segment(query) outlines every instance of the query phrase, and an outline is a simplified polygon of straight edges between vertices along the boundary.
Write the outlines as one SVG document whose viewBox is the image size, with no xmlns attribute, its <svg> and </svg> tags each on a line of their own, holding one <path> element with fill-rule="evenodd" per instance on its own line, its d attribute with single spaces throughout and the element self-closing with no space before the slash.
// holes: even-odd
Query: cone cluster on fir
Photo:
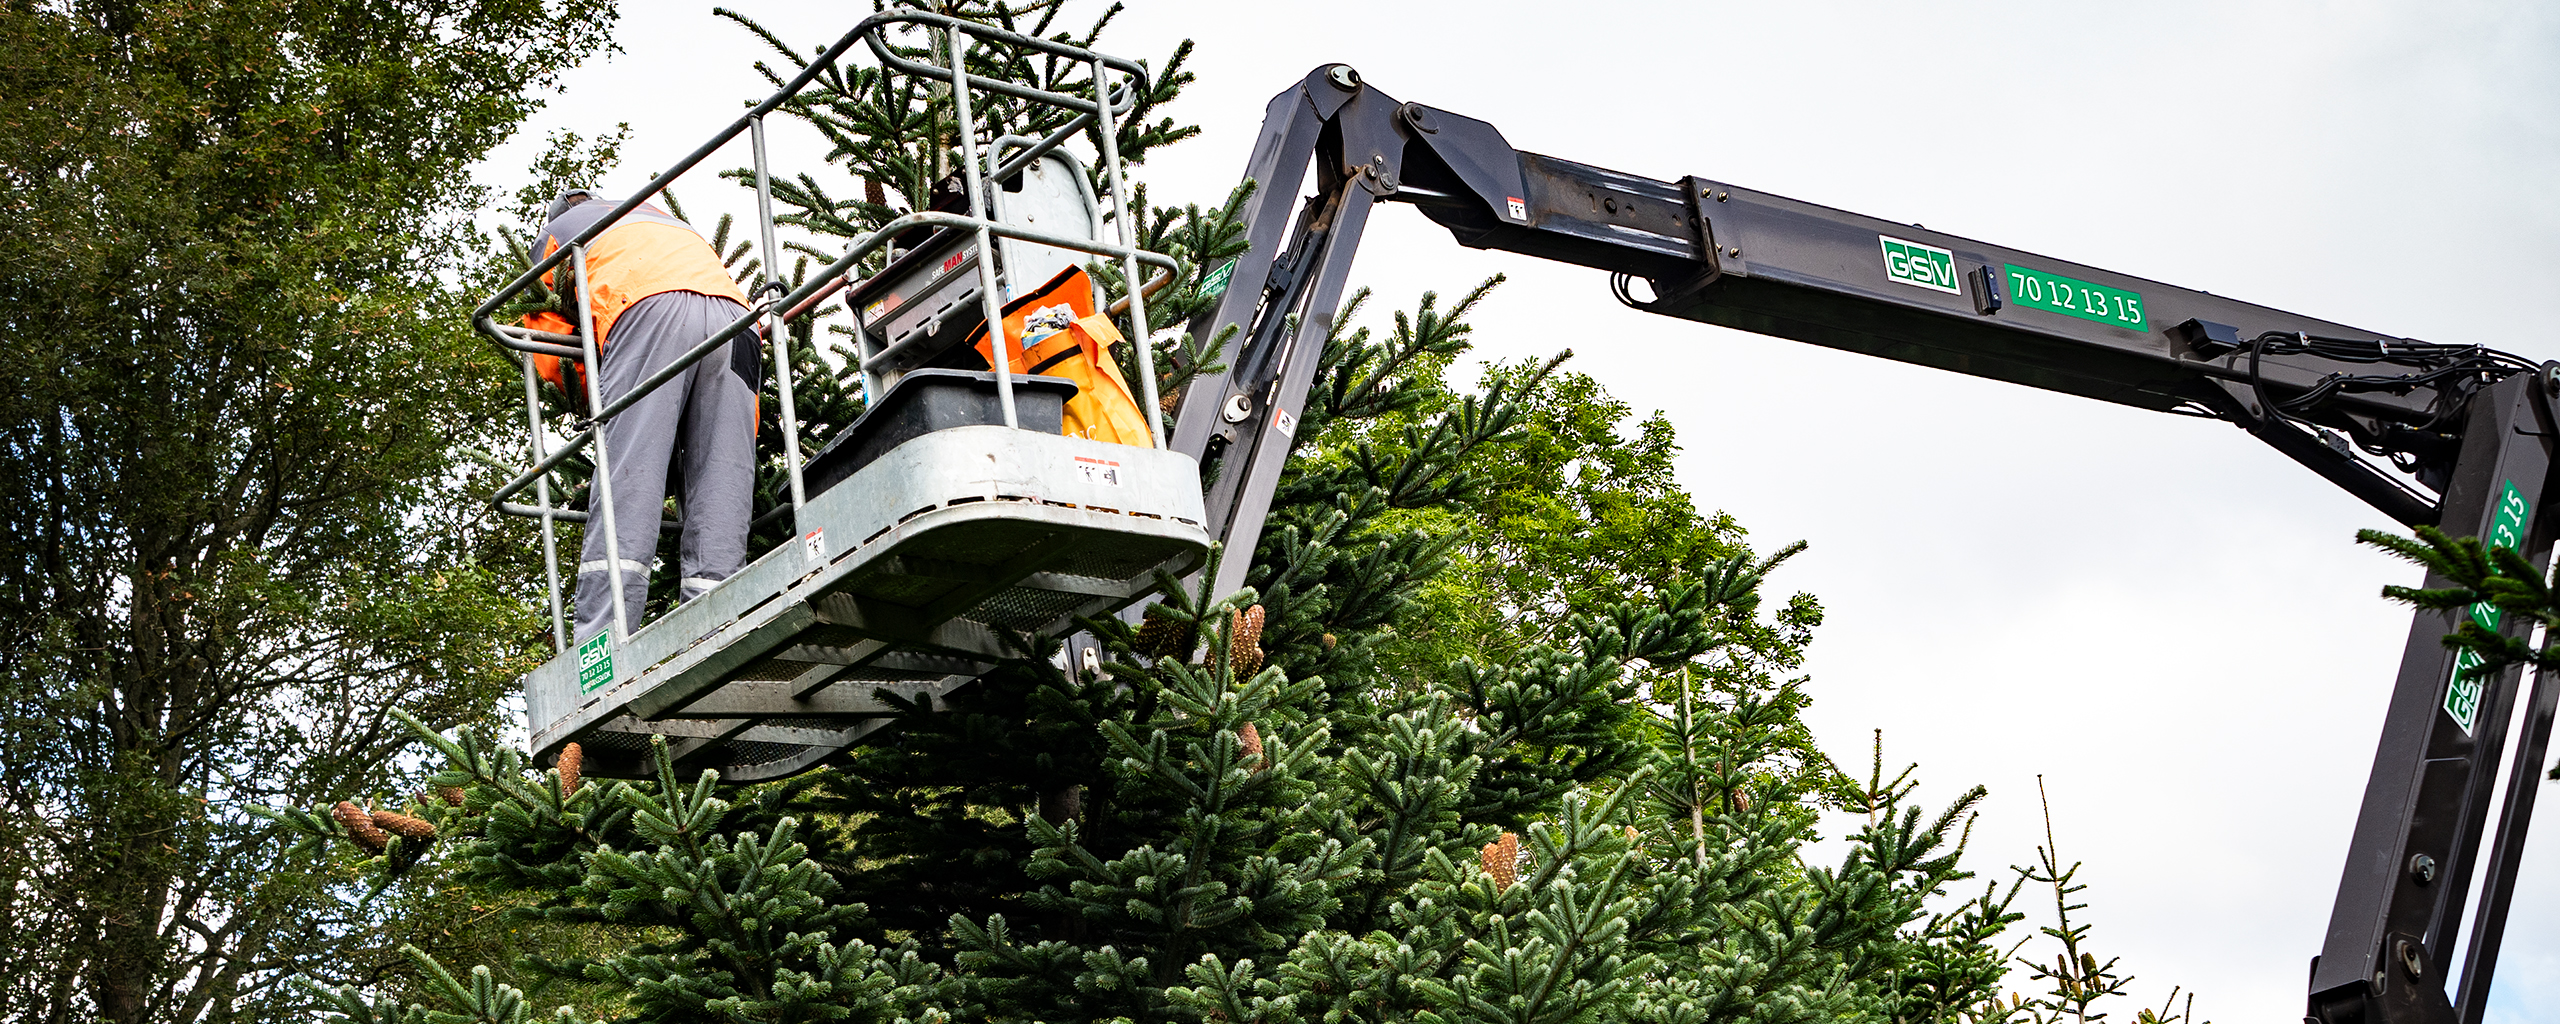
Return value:
<svg viewBox="0 0 2560 1024">
<path fill-rule="evenodd" d="M 436 833 L 434 824 L 419 818 L 391 811 L 379 811 L 371 815 L 374 824 L 409 841 L 421 843 L 432 840 Z"/>
<path fill-rule="evenodd" d="M 1518 879 L 1519 843 L 1517 834 L 1505 831 L 1496 841 L 1485 845 L 1480 852 L 1480 865 L 1493 878 L 1497 889 L 1507 889 Z"/>
<path fill-rule="evenodd" d="M 375 817 L 351 801 L 339 801 L 333 809 L 332 814 L 348 831 L 350 837 L 359 847 L 376 854 L 383 852 L 388 846 L 388 835 L 375 825 Z"/>
<path fill-rule="evenodd" d="M 1249 721 L 1242 724 L 1237 733 L 1240 741 L 1242 758 L 1260 768 L 1265 763 L 1264 746 L 1256 726 Z"/>
<path fill-rule="evenodd" d="M 561 793 L 564 798 L 574 794 L 580 782 L 583 757 L 582 747 L 576 741 L 565 745 L 557 758 L 557 768 L 559 773 Z"/>
<path fill-rule="evenodd" d="M 1133 641 L 1133 647 L 1138 653 L 1157 658 L 1187 658 L 1197 644 L 1196 624 L 1159 612 L 1160 606 L 1150 606 Z"/>
<path fill-rule="evenodd" d="M 1228 658 L 1230 664 L 1237 676 L 1248 676 L 1258 671 L 1266 658 L 1259 644 L 1265 613 L 1263 606 L 1256 604 L 1247 609 L 1232 613 Z"/>
</svg>

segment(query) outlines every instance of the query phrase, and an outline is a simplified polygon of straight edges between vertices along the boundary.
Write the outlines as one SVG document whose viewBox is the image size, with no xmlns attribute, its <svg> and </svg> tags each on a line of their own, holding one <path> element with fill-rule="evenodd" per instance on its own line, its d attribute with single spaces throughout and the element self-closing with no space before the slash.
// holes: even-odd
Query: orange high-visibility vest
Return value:
<svg viewBox="0 0 2560 1024">
<path fill-rule="evenodd" d="M 690 291 L 747 304 L 746 297 L 704 238 L 688 224 L 645 202 L 587 245 L 588 294 L 599 354 L 611 340 L 611 327 L 623 312 L 647 297 L 669 291 Z M 538 257 L 549 257 L 566 241 L 613 209 L 612 201 L 593 200 L 571 208 L 545 226 Z M 574 406 L 585 406 L 585 382 L 573 362 L 565 375 L 562 358 L 536 354 L 536 372 L 569 395 Z M 525 317 L 525 327 L 564 334 L 576 333 L 569 317 L 540 311 Z M 542 277 L 545 288 L 552 288 L 557 268 Z M 574 296 L 565 296 L 564 303 L 574 316 Z"/>
<path fill-rule="evenodd" d="M 1070 267 L 1037 289 L 1006 304 L 1004 331 L 1012 349 L 1009 368 L 1013 373 L 1062 377 L 1076 382 L 1079 392 L 1064 405 L 1062 434 L 1139 447 L 1154 447 L 1148 425 L 1109 347 L 1125 340 L 1107 316 L 1095 311 L 1091 280 L 1081 268 Z M 995 356 L 982 326 L 971 336 L 975 349 L 993 367 Z M 1022 344 L 1028 331 L 1031 343 L 1027 349 Z"/>
</svg>

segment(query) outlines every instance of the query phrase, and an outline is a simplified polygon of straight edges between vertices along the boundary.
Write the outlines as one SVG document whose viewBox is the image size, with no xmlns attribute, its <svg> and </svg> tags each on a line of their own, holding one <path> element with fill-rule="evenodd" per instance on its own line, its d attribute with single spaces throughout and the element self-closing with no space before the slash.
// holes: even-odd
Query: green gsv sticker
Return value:
<svg viewBox="0 0 2560 1024">
<path fill-rule="evenodd" d="M 2485 685 L 2484 681 L 2471 675 L 2484 661 L 2476 652 L 2466 649 L 2457 654 L 2443 706 L 2446 712 L 2467 735 L 2473 734 Z M 2519 546 L 2527 525 L 2530 505 L 2512 481 L 2505 481 L 2486 540 L 2491 548 L 2515 549 Z M 2486 629 L 2496 630 L 2502 618 L 2501 608 L 2483 600 L 2471 606 L 2468 612 L 2473 621 Z"/>
<path fill-rule="evenodd" d="M 1200 294 L 1203 298 L 1220 296 L 1226 289 L 1232 277 L 1237 262 L 1232 259 L 1215 270 L 1205 278 L 1200 289 Z"/>
<path fill-rule="evenodd" d="M 612 638 L 609 631 L 591 638 L 578 646 L 578 674 L 581 693 L 591 692 L 612 682 L 614 678 Z"/>
<path fill-rule="evenodd" d="M 1884 265 L 1888 279 L 1900 283 L 1952 294 L 1962 294 L 1956 268 L 1956 257 L 1951 251 L 1915 242 L 1879 235 Z"/>
</svg>

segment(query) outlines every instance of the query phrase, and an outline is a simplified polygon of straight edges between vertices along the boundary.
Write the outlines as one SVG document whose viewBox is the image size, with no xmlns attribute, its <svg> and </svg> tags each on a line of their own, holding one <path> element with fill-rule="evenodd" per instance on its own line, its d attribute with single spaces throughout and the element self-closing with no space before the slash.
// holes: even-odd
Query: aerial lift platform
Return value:
<svg viewBox="0 0 2560 1024">
<path fill-rule="evenodd" d="M 775 237 L 763 122 L 862 39 L 891 71 L 948 81 L 956 106 L 969 212 L 920 211 L 891 220 L 789 294 L 770 277 L 758 283 L 753 308 L 628 394 L 606 404 L 589 374 L 591 420 L 567 425 L 552 445 L 529 358 L 523 362 L 531 465 L 492 496 L 499 509 L 540 520 L 557 655 L 522 678 L 533 747 L 546 758 L 579 741 L 590 775 L 642 775 L 649 736 L 664 735 L 678 758 L 743 782 L 791 775 L 853 745 L 891 720 L 895 700 L 933 699 L 1028 651 L 1021 638 L 1070 630 L 1077 618 L 1118 611 L 1153 589 L 1158 573 L 1190 573 L 1209 550 L 1196 459 L 1164 448 L 1149 349 L 1139 346 L 1152 449 L 1060 435 L 1061 406 L 1073 383 L 1018 373 L 1004 344 L 992 373 L 933 369 L 928 363 L 1001 315 L 1005 300 L 1090 257 L 1118 261 L 1128 281 L 1169 281 L 1173 260 L 1129 247 L 1129 218 L 1118 217 L 1119 242 L 1099 241 L 1099 198 L 1127 210 L 1115 128 L 1147 81 L 1137 63 L 922 11 L 875 15 L 783 87 L 584 232 L 482 303 L 476 327 L 509 351 L 595 362 L 583 268 L 587 243 L 742 134 L 752 145 L 761 240 L 771 268 Z M 762 329 L 777 370 L 795 542 L 764 553 L 738 574 L 645 625 L 617 621 L 608 632 L 573 645 L 563 609 L 556 524 L 576 521 L 607 532 L 658 527 L 611 521 L 611 460 L 596 427 L 740 334 Z M 840 293 L 854 310 L 867 412 L 826 450 L 805 459 L 799 447 L 785 325 Z M 1092 69 L 1091 96 L 970 76 L 960 53 L 973 39 L 1039 51 Z M 560 265 L 576 269 L 577 336 L 552 335 L 496 323 L 494 312 Z M 1073 110 L 1078 115 L 1047 138 L 979 141 L 970 98 L 981 89 Z M 551 473 L 581 450 L 591 452 L 597 518 L 557 506 Z M 897 55 L 884 33 L 900 25 L 930 28 L 949 46 L 948 70 Z M 1062 144 L 1099 121 L 1107 186 L 1098 197 Z M 878 274 L 849 285 L 849 274 L 914 232 L 924 239 L 893 254 Z M 1139 337 L 1148 336 L 1144 287 L 1125 301 Z"/>
<path fill-rule="evenodd" d="M 742 132 L 753 137 L 764 250 L 774 252 L 761 123 L 861 40 L 890 72 L 949 80 L 956 102 L 968 214 L 920 212 L 892 220 L 790 294 L 768 282 L 751 311 L 688 355 L 697 360 L 762 322 L 769 337 L 840 289 L 852 293 L 864 384 L 873 401 L 853 454 L 821 453 L 819 489 L 806 489 L 796 437 L 785 437 L 800 542 L 769 553 L 717 590 L 645 626 L 572 651 L 561 616 L 554 529 L 581 516 L 553 505 L 548 473 L 595 437 L 582 423 L 548 446 L 529 363 L 525 373 L 532 466 L 492 497 L 500 509 L 540 519 L 560 654 L 524 679 L 537 754 L 585 742 L 591 771 L 633 772 L 647 735 L 669 735 L 679 755 L 743 781 L 791 774 L 873 734 L 895 699 L 942 694 L 1031 649 L 1017 635 L 1067 636 L 1075 620 L 1144 600 L 1157 575 L 1194 572 L 1211 542 L 1249 552 L 1260 532 L 1368 216 L 1382 202 L 1413 204 L 1462 244 L 1600 268 L 1628 307 L 2147 409 L 2234 423 L 2399 522 L 2475 537 L 2547 566 L 2560 519 L 2549 514 L 2560 442 L 2560 368 L 2488 348 L 2400 338 L 1994 244 L 1816 205 L 1701 176 L 1659 180 L 1513 149 L 1488 122 L 1387 96 L 1346 65 L 1322 65 L 1271 101 L 1246 170 L 1248 253 L 1227 267 L 1220 305 L 1188 325 L 1196 339 L 1236 330 L 1223 367 L 1192 378 L 1167 439 L 1157 409 L 1143 286 L 1128 298 L 1154 448 L 1093 444 L 1042 431 L 1038 405 L 1056 386 L 998 369 L 959 380 L 920 368 L 942 340 L 991 322 L 1044 248 L 1117 260 L 1128 282 L 1174 261 L 1131 248 L 1125 216 L 1115 245 L 1073 226 L 1072 204 L 1024 202 L 1014 217 L 999 188 L 1096 120 L 1113 208 L 1125 195 L 1114 130 L 1145 70 L 1130 61 L 902 7 L 865 19 L 793 80 L 579 239 L 480 306 L 478 328 L 509 350 L 592 359 L 591 343 L 495 324 L 490 315 L 552 265 L 580 260 L 583 243 Z M 2416 613 L 2325 941 L 2312 966 L 2307 1020 L 2319 1024 L 2477 1024 L 2483 1017 L 2560 694 L 2560 680 L 2490 672 L 2442 645 L 2455 612 Z M 970 39 L 1083 62 L 1094 70 L 1091 97 L 966 75 L 960 54 Z M 1045 139 L 977 139 L 973 89 L 1077 110 L 1077 120 Z M 881 33 L 900 26 L 946 33 L 946 67 L 897 54 Z M 936 234 L 861 283 L 847 284 L 858 263 L 918 227 Z M 1240 587 L 1250 559 L 1226 558 L 1212 583 L 1219 593 Z M 2530 625 L 2476 607 L 2463 614 L 2519 637 Z M 778 356 L 785 432 L 794 430 L 788 364 Z M 1087 645 L 1066 652 L 1078 671 L 1095 663 Z"/>
</svg>

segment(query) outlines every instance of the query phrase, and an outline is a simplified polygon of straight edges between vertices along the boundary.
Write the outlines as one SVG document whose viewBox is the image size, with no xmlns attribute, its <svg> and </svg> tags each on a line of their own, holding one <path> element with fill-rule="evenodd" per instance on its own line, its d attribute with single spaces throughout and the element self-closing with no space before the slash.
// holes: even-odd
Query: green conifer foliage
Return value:
<svg viewBox="0 0 2560 1024">
<path fill-rule="evenodd" d="M 1768 601 L 1762 588 L 1802 544 L 1761 555 L 1729 517 L 1701 513 L 1671 475 L 1678 442 L 1660 415 L 1642 419 L 1557 358 L 1488 369 L 1473 389 L 1449 383 L 1495 278 L 1446 305 L 1429 293 L 1380 332 L 1361 325 L 1362 291 L 1337 316 L 1263 535 L 1251 551 L 1246 590 L 1216 595 L 1169 579 L 1142 623 L 1086 622 L 1111 655 L 1101 672 L 1062 671 L 1055 637 L 1020 637 L 1022 658 L 945 697 L 901 705 L 892 731 L 798 779 L 741 788 L 661 767 L 655 782 L 570 785 L 477 735 L 428 735 L 445 764 L 433 785 L 462 795 L 407 807 L 440 836 L 423 852 L 398 839 L 361 859 L 379 887 L 434 869 L 513 901 L 512 919 L 617 936 L 615 944 L 500 966 L 465 985 L 437 966 L 409 1002 L 351 990 L 328 996 L 345 1020 L 407 1020 L 433 1006 L 464 1019 L 513 1019 L 545 980 L 580 1019 L 1396 1022 L 1916 1022 L 2026 1019 L 2026 1004 L 1998 1000 L 2017 885 L 1965 899 L 1960 857 L 1979 788 L 1934 811 L 1914 802 L 1911 772 L 1853 780 L 1820 754 L 1802 720 L 1811 689 L 1796 672 L 1822 611 L 1808 595 Z M 794 109 L 832 139 L 850 185 L 802 177 L 777 190 L 805 231 L 845 238 L 932 201 L 953 156 L 947 116 L 933 90 L 846 69 Z M 1207 308 L 1206 276 L 1244 246 L 1236 219 L 1250 184 L 1217 206 L 1132 207 L 1144 245 L 1175 255 L 1185 269 L 1149 306 L 1166 326 Z M 818 359 L 813 329 L 794 328 L 804 370 L 837 381 L 803 393 L 804 444 L 859 409 L 839 362 Z M 1152 339 L 1167 395 L 1221 354 L 1163 329 Z M 1824 812 L 1862 815 L 1837 865 L 1806 860 Z M 1132 160 L 1191 131 L 1152 112 L 1123 128 Z M 1060 4 L 967 7 L 967 13 L 1049 34 Z M 972 65 L 1072 84 L 1080 69 L 1013 66 L 1002 53 L 972 51 Z M 317 841 L 350 842 L 343 821 L 299 811 L 281 817 Z M 1154 111 L 1189 80 L 1178 48 L 1142 105 Z M 1028 134 L 1047 114 L 996 102 L 993 124 Z M 744 275 L 756 255 L 722 231 L 723 252 Z"/>
<path fill-rule="evenodd" d="M 603 958 L 533 967 L 611 984 L 628 1006 L 685 1019 L 749 1019 L 801 991 L 846 992 L 847 978 L 888 978 L 862 1020 L 932 1012 L 999 1020 L 1465 1020 L 1948 1019 L 1989 999 L 2001 956 L 1962 915 L 1931 917 L 1925 905 L 1963 877 L 1950 850 L 1976 793 L 1936 816 L 1909 805 L 1907 780 L 1858 787 L 1805 756 L 1802 685 L 1740 671 L 1728 655 L 1767 627 L 1758 586 L 1775 561 L 1724 558 L 1650 593 L 1571 620 L 1563 646 L 1521 636 L 1509 661 L 1459 659 L 1426 680 L 1394 679 L 1386 662 L 1339 657 L 1365 630 L 1336 618 L 1329 581 L 1293 591 L 1308 625 L 1235 642 L 1265 593 L 1172 592 L 1164 615 L 1192 626 L 1195 642 L 1137 650 L 1138 629 L 1094 622 L 1114 651 L 1106 678 L 1074 678 L 1035 658 L 903 716 L 895 742 L 857 749 L 830 771 L 728 795 L 663 774 L 656 788 L 522 784 L 520 761 L 440 739 L 474 810 L 456 851 L 488 880 L 542 894 L 541 917 L 671 933 Z M 1252 577 L 1293 588 L 1358 549 L 1407 552 L 1372 566 L 1379 593 L 1408 592 L 1450 564 L 1448 542 L 1384 538 L 1400 524 L 1310 487 L 1283 513 L 1315 530 L 1265 545 Z M 1451 449 L 1503 439 L 1499 394 L 1457 403 L 1408 458 L 1469 469 Z M 1856 794 L 1873 817 L 1838 867 L 1802 864 L 1820 804 Z M 1422 478 L 1372 451 L 1314 451 L 1305 463 L 1390 481 Z M 1488 873 L 1486 845 L 1520 850 L 1515 879 Z M 758 933 L 721 901 L 756 901 Z M 1407 601 L 1375 633 L 1430 611 Z"/>
</svg>

